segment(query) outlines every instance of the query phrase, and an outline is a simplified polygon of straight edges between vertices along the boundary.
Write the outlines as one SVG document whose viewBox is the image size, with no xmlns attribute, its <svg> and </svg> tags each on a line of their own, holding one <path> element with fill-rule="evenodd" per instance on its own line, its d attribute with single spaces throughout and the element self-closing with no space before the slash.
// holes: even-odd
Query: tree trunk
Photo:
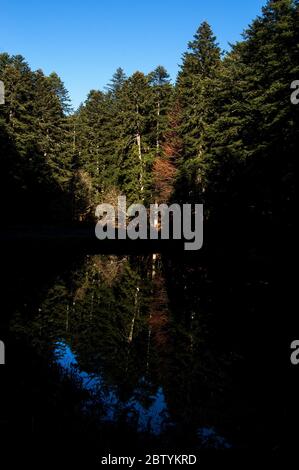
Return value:
<svg viewBox="0 0 299 470">
<path fill-rule="evenodd" d="M 160 147 L 159 136 L 159 125 L 160 109 L 160 99 L 158 100 L 157 111 L 157 117 L 156 134 L 156 142 L 157 154 L 158 152 Z"/>
<path fill-rule="evenodd" d="M 128 343 L 131 343 L 133 338 L 135 322 L 139 308 L 138 303 L 139 305 L 139 298 L 138 300 L 139 294 L 139 287 L 136 287 L 135 296 L 134 310 L 133 319 L 132 317 L 130 332 L 128 338 Z"/>
</svg>

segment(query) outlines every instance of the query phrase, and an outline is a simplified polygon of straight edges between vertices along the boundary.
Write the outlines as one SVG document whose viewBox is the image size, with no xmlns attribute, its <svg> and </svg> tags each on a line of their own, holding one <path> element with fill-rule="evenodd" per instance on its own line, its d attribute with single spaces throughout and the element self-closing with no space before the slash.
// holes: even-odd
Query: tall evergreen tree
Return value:
<svg viewBox="0 0 299 470">
<path fill-rule="evenodd" d="M 153 72 L 149 74 L 149 82 L 152 87 L 153 92 L 154 110 L 154 115 L 151 119 L 156 120 L 156 137 L 155 135 L 157 155 L 158 153 L 159 155 L 161 146 L 161 141 L 165 132 L 167 128 L 167 115 L 170 109 L 170 102 L 172 94 L 172 88 L 170 84 L 170 78 L 168 73 L 163 66 L 158 66 Z"/>
<path fill-rule="evenodd" d="M 122 124 L 121 139 L 119 143 L 121 147 L 122 157 L 121 165 L 122 169 L 120 180 L 121 186 L 128 198 L 134 201 L 143 200 L 147 197 L 150 184 L 148 177 L 149 173 L 149 168 L 153 158 L 153 151 L 149 136 L 153 124 L 150 120 L 150 87 L 148 78 L 142 72 L 135 72 L 127 81 L 124 86 L 120 98 L 120 113 L 122 117 Z"/>
<path fill-rule="evenodd" d="M 107 91 L 113 95 L 115 97 L 121 89 L 127 79 L 126 75 L 124 71 L 121 67 L 119 67 L 114 74 L 110 82 L 106 87 Z"/>
<path fill-rule="evenodd" d="M 202 177 L 202 160 L 205 149 L 206 129 L 209 122 L 213 119 L 214 115 L 213 110 L 210 105 L 210 100 L 213 93 L 213 82 L 217 75 L 221 63 L 220 54 L 220 50 L 210 27 L 206 21 L 199 26 L 193 40 L 188 45 L 188 52 L 184 53 L 181 69 L 178 75 L 177 86 L 177 91 L 182 112 L 182 123 L 180 132 L 183 142 L 183 149 L 181 165 L 181 179 L 178 184 L 179 191 L 182 197 L 187 197 L 196 198 L 199 190 Z"/>
<path fill-rule="evenodd" d="M 290 84 L 298 74 L 298 5 L 291 0 L 270 0 L 263 9 L 263 14 L 254 21 L 244 35 L 244 40 L 236 44 L 224 62 L 221 74 L 217 84 L 218 118 L 209 128 L 210 147 L 205 157 L 209 164 L 207 175 L 209 180 L 207 200 L 211 208 L 217 207 L 218 212 L 227 213 L 228 208 L 232 218 L 242 218 L 244 227 L 250 222 L 251 226 L 264 227 L 265 234 L 273 224 L 280 226 L 290 226 L 294 209 L 295 191 L 294 170 L 298 144 L 298 111 L 295 106 L 290 105 Z"/>
</svg>

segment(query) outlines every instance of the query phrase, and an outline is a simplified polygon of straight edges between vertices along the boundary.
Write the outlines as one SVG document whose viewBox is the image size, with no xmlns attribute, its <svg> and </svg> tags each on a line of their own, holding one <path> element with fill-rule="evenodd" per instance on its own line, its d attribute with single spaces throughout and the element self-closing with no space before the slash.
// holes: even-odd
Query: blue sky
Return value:
<svg viewBox="0 0 299 470">
<path fill-rule="evenodd" d="M 47 74 L 56 71 L 68 89 L 75 107 L 84 100 L 90 89 L 102 89 L 109 80 L 117 67 L 123 67 L 128 76 L 138 69 L 147 73 L 160 64 L 165 66 L 174 80 L 182 55 L 200 23 L 205 20 L 210 23 L 222 49 L 228 49 L 228 43 L 237 41 L 245 28 L 260 12 L 267 0 L 153 0 L 149 1 L 135 0 L 71 0 L 1 0 L 0 5 L 0 51 L 12 54 L 22 54 L 33 69 L 41 68 Z"/>
</svg>

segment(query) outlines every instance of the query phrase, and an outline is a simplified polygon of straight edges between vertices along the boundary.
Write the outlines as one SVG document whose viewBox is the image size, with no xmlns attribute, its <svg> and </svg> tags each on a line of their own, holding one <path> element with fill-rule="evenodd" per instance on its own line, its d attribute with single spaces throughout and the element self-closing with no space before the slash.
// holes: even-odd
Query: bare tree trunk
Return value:
<svg viewBox="0 0 299 470">
<path fill-rule="evenodd" d="M 144 187 L 143 182 L 143 161 L 141 143 L 141 134 L 140 132 L 138 118 L 137 119 L 137 129 L 136 140 L 138 148 L 138 154 L 140 165 L 139 181 L 140 185 L 141 196 L 143 196 Z M 137 103 L 136 108 L 136 114 L 139 115 L 139 107 Z"/>
<path fill-rule="evenodd" d="M 138 155 L 140 164 L 140 168 L 139 179 L 141 195 L 142 195 L 144 190 L 143 179 L 143 162 L 141 146 L 141 137 L 139 133 L 137 133 L 136 138 L 138 149 Z"/>
<path fill-rule="evenodd" d="M 133 318 L 132 317 L 130 332 L 128 338 L 128 343 L 131 343 L 133 338 L 135 322 L 139 309 L 139 288 L 137 285 L 136 289 L 135 294 L 134 311 Z"/>
<path fill-rule="evenodd" d="M 157 111 L 157 118 L 156 135 L 156 142 L 157 154 L 158 152 L 160 147 L 159 136 L 159 125 L 160 109 L 160 100 L 158 100 Z"/>
<path fill-rule="evenodd" d="M 149 324 L 148 330 L 147 349 L 146 371 L 148 374 L 149 370 L 150 348 L 151 342 L 152 329 L 151 322 L 152 314 L 151 309 L 149 315 L 149 320 L 148 324 Z M 152 257 L 152 282 L 154 281 L 156 274 L 156 270 L 157 254 L 153 254 Z M 154 289 L 152 289 L 152 295 L 154 295 Z"/>
</svg>

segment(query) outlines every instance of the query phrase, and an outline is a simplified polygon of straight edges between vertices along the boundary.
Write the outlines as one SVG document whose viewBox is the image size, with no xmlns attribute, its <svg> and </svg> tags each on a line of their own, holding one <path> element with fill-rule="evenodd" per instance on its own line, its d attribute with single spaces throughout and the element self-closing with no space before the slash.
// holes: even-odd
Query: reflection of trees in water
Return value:
<svg viewBox="0 0 299 470">
<path fill-rule="evenodd" d="M 68 276 L 58 277 L 33 313 L 29 323 L 22 322 L 21 312 L 15 315 L 14 330 L 26 333 L 31 339 L 34 345 L 42 349 L 62 338 L 67 341 L 78 355 L 78 359 L 86 369 L 94 370 L 101 366 L 97 360 L 100 356 L 102 362 L 106 360 L 118 367 L 127 356 L 122 350 L 126 350 L 134 335 L 138 336 L 145 310 L 145 303 L 139 294 L 139 284 L 146 284 L 138 270 L 138 265 L 131 261 L 126 257 L 120 258 L 112 256 L 87 256 L 83 266 Z M 132 332 L 132 323 L 134 318 L 134 327 Z"/>
<path fill-rule="evenodd" d="M 150 258 L 143 257 L 87 256 L 81 268 L 75 270 L 68 275 L 58 277 L 31 316 L 29 321 L 24 319 L 21 311 L 16 313 L 12 326 L 15 333 L 27 337 L 32 345 L 44 356 L 53 358 L 55 347 L 59 341 L 69 345 L 77 360 L 78 368 L 88 374 L 101 376 L 103 381 L 102 386 L 107 388 L 112 387 L 120 403 L 119 414 L 123 411 L 121 404 L 136 399 L 140 406 L 149 409 L 153 404 L 159 394 L 159 384 L 156 377 L 148 373 L 147 366 L 149 349 L 147 341 L 148 333 L 151 287 L 151 277 Z"/>
<path fill-rule="evenodd" d="M 149 372 L 155 376 L 157 381 L 163 388 L 171 420 L 176 426 L 176 432 L 180 439 L 191 442 L 197 441 L 198 429 L 205 427 L 212 430 L 217 429 L 225 434 L 228 428 L 232 424 L 230 420 L 230 405 L 228 401 L 232 385 L 229 374 L 232 360 L 226 353 L 221 353 L 212 340 L 210 332 L 211 322 L 204 308 L 208 304 L 202 301 L 204 297 L 210 295 L 204 291 L 209 285 L 206 269 L 197 265 L 195 269 L 185 261 L 181 263 L 174 259 L 156 257 L 153 262 L 152 268 L 151 301 L 149 312 L 148 353 L 147 365 Z"/>
<path fill-rule="evenodd" d="M 206 271 L 203 267 L 189 265 L 185 262 L 181 263 L 173 260 L 165 260 L 164 264 L 166 283 L 163 287 L 167 289 L 170 318 L 167 323 L 162 316 L 163 327 L 158 333 L 158 345 L 161 357 L 161 367 L 163 371 L 161 378 L 169 409 L 172 419 L 180 425 L 180 432 L 185 438 L 195 436 L 200 427 L 214 428 L 225 434 L 231 425 L 230 416 L 230 407 L 227 401 L 231 391 L 231 380 L 229 374 L 231 363 L 231 358 L 216 347 L 211 336 L 209 317 L 208 305 L 203 303 L 203 299 L 207 294 L 206 290 L 209 290 L 209 282 Z M 163 347 L 166 342 L 167 348 Z"/>
<path fill-rule="evenodd" d="M 219 319 L 215 315 L 215 311 L 222 312 L 219 297 L 221 290 L 204 265 L 158 256 L 97 256 L 86 256 L 82 265 L 72 271 L 59 276 L 29 317 L 19 310 L 15 315 L 12 328 L 15 333 L 27 338 L 39 354 L 53 361 L 56 342 L 62 342 L 68 346 L 76 358 L 78 370 L 82 371 L 90 377 L 101 377 L 100 386 L 103 393 L 112 393 L 115 399 L 114 418 L 118 423 L 130 417 L 130 423 L 138 423 L 142 409 L 143 416 L 154 407 L 158 396 L 161 404 L 165 400 L 163 407 L 168 410 L 169 420 L 165 413 L 165 422 L 173 422 L 176 436 L 191 442 L 204 432 L 210 442 L 220 434 L 234 440 L 242 415 L 250 412 L 248 406 L 240 396 L 239 390 L 232 380 L 232 367 L 239 360 L 236 351 L 219 342 Z M 101 414 L 103 409 L 97 400 L 93 409 L 95 415 Z M 225 312 L 230 311 L 226 301 Z"/>
</svg>

